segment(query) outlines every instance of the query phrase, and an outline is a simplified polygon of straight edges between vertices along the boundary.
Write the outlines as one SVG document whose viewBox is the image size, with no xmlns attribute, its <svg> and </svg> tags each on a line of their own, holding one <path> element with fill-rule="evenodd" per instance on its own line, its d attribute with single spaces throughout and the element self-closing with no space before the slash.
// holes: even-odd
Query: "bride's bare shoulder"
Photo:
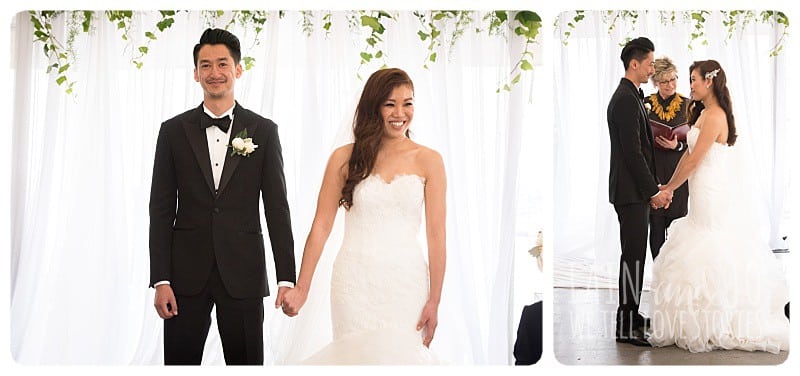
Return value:
<svg viewBox="0 0 800 376">
<path fill-rule="evenodd" d="M 444 165 L 442 156 L 439 152 L 431 148 L 421 145 L 417 145 L 418 149 L 416 160 L 421 169 L 428 178 L 432 177 L 437 177 L 444 173 Z"/>
<path fill-rule="evenodd" d="M 331 155 L 331 160 L 349 160 L 351 154 L 353 149 L 354 143 L 350 143 L 339 147 L 335 149 Z"/>
</svg>

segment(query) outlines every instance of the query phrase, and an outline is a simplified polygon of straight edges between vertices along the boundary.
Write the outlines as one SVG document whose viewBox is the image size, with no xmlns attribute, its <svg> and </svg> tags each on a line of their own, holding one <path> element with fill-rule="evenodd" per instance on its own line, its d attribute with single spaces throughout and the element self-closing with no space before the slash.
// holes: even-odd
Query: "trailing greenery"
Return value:
<svg viewBox="0 0 800 376">
<path fill-rule="evenodd" d="M 73 93 L 74 82 L 67 77 L 69 70 L 75 63 L 78 55 L 74 47 L 75 39 L 78 35 L 92 33 L 93 23 L 103 19 L 111 23 L 120 31 L 122 39 L 131 46 L 131 61 L 139 70 L 144 66 L 146 56 L 152 48 L 156 48 L 159 34 L 167 31 L 176 21 L 179 10 L 159 10 L 160 17 L 153 26 L 142 25 L 144 32 L 140 35 L 131 35 L 134 18 L 139 12 L 129 10 L 101 11 L 30 11 L 30 20 L 34 28 L 34 41 L 43 45 L 44 53 L 49 62 L 48 72 L 57 71 L 55 80 L 58 85 L 64 85 L 66 93 Z M 508 90 L 520 80 L 522 73 L 533 69 L 533 56 L 532 46 L 536 41 L 541 25 L 541 19 L 536 13 L 528 11 L 510 12 L 504 10 L 485 13 L 474 32 L 507 38 L 510 32 L 526 41 L 523 50 L 512 69 L 506 82 L 501 82 L 499 90 Z M 415 33 L 427 48 L 427 55 L 422 64 L 426 69 L 438 61 L 444 47 L 451 53 L 461 36 L 470 31 L 470 26 L 474 24 L 478 11 L 413 11 L 420 25 L 418 30 L 408 30 Z M 359 52 L 360 64 L 357 73 L 359 79 L 362 67 L 377 60 L 386 65 L 386 56 L 383 46 L 384 33 L 389 23 L 397 21 L 401 15 L 380 10 L 370 11 L 346 11 L 347 26 L 357 34 L 366 29 L 369 33 L 364 40 L 363 50 Z M 247 55 L 247 51 L 260 43 L 265 25 L 271 13 L 283 18 L 285 11 L 201 11 L 206 23 L 227 28 L 236 25 L 253 32 L 251 48 L 244 48 L 242 60 L 245 71 L 251 69 L 257 64 L 255 58 Z M 301 19 L 299 26 L 306 36 L 311 36 L 320 19 L 322 28 L 327 36 L 332 26 L 333 18 L 331 11 L 300 11 Z M 66 39 L 60 41 L 53 30 L 56 20 L 64 20 L 66 29 Z"/>
<path fill-rule="evenodd" d="M 781 35 L 776 44 L 770 51 L 770 56 L 777 56 L 782 50 L 788 33 L 789 23 L 788 17 L 782 12 L 772 11 L 731 10 L 733 11 L 720 11 L 723 26 L 727 31 L 725 42 L 731 40 L 737 33 L 741 33 L 749 24 L 758 22 L 780 28 Z M 702 10 L 695 11 L 658 11 L 659 19 L 663 25 L 674 24 L 678 19 L 682 19 L 691 25 L 690 36 L 691 38 L 687 48 L 692 49 L 695 44 L 708 45 L 708 40 L 705 32 L 709 16 L 714 12 Z M 567 44 L 578 23 L 585 19 L 585 11 L 580 10 L 562 13 L 556 20 L 555 27 L 559 33 L 563 44 Z M 609 26 L 607 30 L 609 34 L 621 23 L 625 25 L 628 30 L 633 30 L 641 12 L 637 11 L 606 11 L 603 15 L 603 22 Z M 561 27 L 562 17 L 569 17 L 565 28 Z M 626 41 L 621 41 L 622 46 Z"/>
</svg>

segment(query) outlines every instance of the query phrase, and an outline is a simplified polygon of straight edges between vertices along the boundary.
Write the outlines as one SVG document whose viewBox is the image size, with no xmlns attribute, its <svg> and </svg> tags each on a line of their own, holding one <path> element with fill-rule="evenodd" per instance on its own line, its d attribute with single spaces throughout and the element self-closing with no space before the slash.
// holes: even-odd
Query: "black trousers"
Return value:
<svg viewBox="0 0 800 376">
<path fill-rule="evenodd" d="M 658 215 L 650 215 L 649 221 L 650 225 L 649 243 L 653 259 L 657 257 L 661 248 L 665 241 L 667 236 L 667 230 L 676 217 L 670 217 Z"/>
<path fill-rule="evenodd" d="M 523 309 L 518 328 L 517 335 L 513 350 L 513 354 L 515 358 L 515 365 L 531 365 L 537 363 L 542 354 L 543 336 L 543 319 L 542 300 L 533 304 L 525 306 Z"/>
<path fill-rule="evenodd" d="M 648 235 L 649 203 L 636 203 L 634 204 L 614 205 L 617 214 L 620 227 L 620 237 L 621 251 L 618 282 L 619 294 L 619 304 L 617 312 L 617 325 L 618 331 L 623 328 L 634 328 L 642 324 L 644 318 L 638 313 L 643 281 Z"/>
<path fill-rule="evenodd" d="M 178 315 L 172 318 L 164 320 L 164 355 L 165 365 L 200 365 L 206 340 L 210 328 L 212 307 L 216 306 L 216 316 L 226 364 L 231 365 L 263 365 L 264 357 L 263 332 L 264 309 L 262 297 L 245 299 L 235 299 L 228 294 L 223 285 L 215 265 L 206 287 L 196 296 L 176 296 Z"/>
</svg>

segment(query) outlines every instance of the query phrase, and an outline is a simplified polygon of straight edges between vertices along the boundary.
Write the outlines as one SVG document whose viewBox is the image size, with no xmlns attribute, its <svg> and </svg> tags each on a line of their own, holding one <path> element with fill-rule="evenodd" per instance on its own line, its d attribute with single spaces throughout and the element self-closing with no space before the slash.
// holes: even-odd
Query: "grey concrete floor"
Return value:
<svg viewBox="0 0 800 376">
<path fill-rule="evenodd" d="M 554 355 L 559 362 L 566 365 L 774 365 L 783 363 L 788 358 L 788 351 L 777 354 L 731 350 L 694 354 L 674 346 L 660 348 L 640 347 L 615 342 L 614 331 L 614 317 L 617 305 L 617 289 L 589 289 L 555 288 L 553 295 L 553 342 Z M 649 292 L 643 292 L 641 305 L 643 311 L 649 303 Z"/>
</svg>

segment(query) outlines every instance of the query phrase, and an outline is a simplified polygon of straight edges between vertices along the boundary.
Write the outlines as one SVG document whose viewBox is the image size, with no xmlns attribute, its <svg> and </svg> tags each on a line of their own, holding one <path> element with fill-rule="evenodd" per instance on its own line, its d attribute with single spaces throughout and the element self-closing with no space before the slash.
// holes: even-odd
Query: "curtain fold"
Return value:
<svg viewBox="0 0 800 376">
<path fill-rule="evenodd" d="M 203 30 L 214 22 L 200 12 L 179 12 L 173 26 L 151 43 L 140 70 L 131 63 L 131 49 L 143 42 L 143 31 L 158 20 L 158 12 L 136 12 L 132 44 L 124 43 L 114 25 L 98 19 L 91 34 L 77 36 L 78 61 L 67 73 L 75 83 L 75 96 L 67 95 L 47 72 L 40 45 L 31 43 L 33 32 L 27 12 L 16 15 L 12 25 L 12 69 L 15 81 L 11 198 L 11 286 L 10 335 L 12 357 L 21 364 L 85 365 L 162 364 L 162 322 L 152 308 L 153 290 L 148 288 L 148 201 L 155 141 L 161 122 L 201 103 L 202 90 L 192 77 L 192 49 Z M 242 40 L 243 54 L 255 58 L 255 68 L 245 71 L 235 88 L 239 104 L 277 122 L 281 138 L 298 265 L 316 206 L 316 200 L 327 158 L 335 148 L 351 141 L 352 116 L 365 79 L 383 64 L 405 69 L 415 82 L 415 117 L 411 138 L 442 153 L 448 177 L 448 258 L 437 335 L 431 348 L 452 364 L 509 364 L 513 339 L 511 286 L 518 200 L 520 140 L 530 102 L 532 79 L 528 74 L 511 92 L 495 92 L 515 62 L 513 53 L 525 42 L 513 35 L 489 35 L 465 32 L 454 48 L 442 47 L 437 62 L 423 68 L 427 53 L 416 32 L 420 21 L 410 12 L 399 12 L 399 19 L 385 21 L 384 48 L 385 59 L 358 66 L 366 35 L 363 27 L 350 28 L 344 12 L 333 12 L 330 32 L 322 30 L 321 14 L 314 14 L 316 27 L 310 35 L 303 34 L 301 12 L 288 11 L 281 17 L 271 11 L 258 44 L 254 44 L 254 32 L 235 25 L 229 29 Z M 286 343 L 275 340 L 292 334 L 292 322 L 273 309 L 274 297 L 265 298 L 266 364 L 279 364 L 291 351 Z M 216 324 L 212 323 L 202 363 L 224 364 Z M 319 312 L 326 312 L 329 272 L 317 272 L 312 289 Z M 341 242 L 342 213 L 325 249 L 322 262 L 331 262 Z M 267 256 L 269 283 L 275 292 L 274 265 Z M 227 20 L 219 19 L 215 25 L 222 28 Z"/>
</svg>

